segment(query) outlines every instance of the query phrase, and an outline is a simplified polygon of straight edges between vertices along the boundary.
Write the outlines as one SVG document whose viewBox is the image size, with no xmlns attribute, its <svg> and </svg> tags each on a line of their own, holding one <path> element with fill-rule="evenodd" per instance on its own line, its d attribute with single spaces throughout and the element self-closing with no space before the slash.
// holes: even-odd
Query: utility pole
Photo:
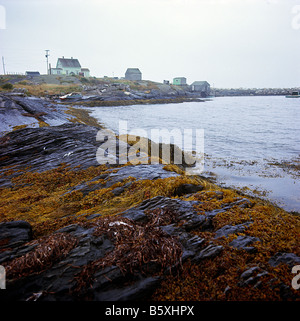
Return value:
<svg viewBox="0 0 300 321">
<path fill-rule="evenodd" d="M 6 74 L 5 69 L 4 57 L 2 55 L 2 60 L 3 68 L 4 76 Z"/>
<path fill-rule="evenodd" d="M 49 51 L 51 50 L 45 50 L 46 53 L 45 56 L 47 60 L 47 76 L 49 73 L 48 60 L 49 55 L 50 57 Z"/>
</svg>

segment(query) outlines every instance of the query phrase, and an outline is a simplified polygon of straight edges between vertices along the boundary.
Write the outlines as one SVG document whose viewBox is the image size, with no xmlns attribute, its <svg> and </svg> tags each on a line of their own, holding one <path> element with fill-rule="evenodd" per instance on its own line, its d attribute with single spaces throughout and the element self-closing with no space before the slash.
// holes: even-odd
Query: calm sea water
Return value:
<svg viewBox="0 0 300 321">
<path fill-rule="evenodd" d="M 300 173 L 294 169 L 277 166 L 283 162 L 291 162 L 300 164 L 300 99 L 288 99 L 282 96 L 260 97 L 226 97 L 214 98 L 209 101 L 174 104 L 152 105 L 142 105 L 115 107 L 99 107 L 89 108 L 92 116 L 98 119 L 101 123 L 115 131 L 119 129 L 119 121 L 127 121 L 128 129 L 141 128 L 149 131 L 154 128 L 159 129 L 166 128 L 170 130 L 175 129 L 204 129 L 204 148 L 205 156 L 204 171 L 202 175 L 215 178 L 218 184 L 242 189 L 251 195 L 257 195 L 270 200 L 289 211 L 300 211 Z"/>
</svg>

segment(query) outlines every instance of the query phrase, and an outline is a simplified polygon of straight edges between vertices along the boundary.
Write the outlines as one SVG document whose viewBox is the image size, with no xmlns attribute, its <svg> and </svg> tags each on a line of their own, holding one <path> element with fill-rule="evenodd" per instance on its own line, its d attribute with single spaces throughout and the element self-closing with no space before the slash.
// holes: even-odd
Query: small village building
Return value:
<svg viewBox="0 0 300 321">
<path fill-rule="evenodd" d="M 89 78 L 90 76 L 90 70 L 87 68 L 81 68 L 81 72 L 79 74 L 84 77 Z"/>
<path fill-rule="evenodd" d="M 142 75 L 141 71 L 137 68 L 128 68 L 126 71 L 125 75 L 125 79 L 127 80 L 136 81 L 142 80 Z"/>
<path fill-rule="evenodd" d="M 40 72 L 38 71 L 27 71 L 26 70 L 25 75 L 30 76 L 40 76 Z"/>
<path fill-rule="evenodd" d="M 63 58 L 58 58 L 56 66 L 56 68 L 51 68 L 50 70 L 50 74 L 57 75 L 77 75 L 86 77 L 90 77 L 90 72 L 88 68 L 81 68 L 81 66 L 78 60 L 73 58 L 74 57 L 68 58 L 61 57 Z"/>
<path fill-rule="evenodd" d="M 210 84 L 206 81 L 196 81 L 191 84 L 191 90 L 194 92 L 199 92 L 201 95 L 201 97 L 205 97 L 209 96 L 210 92 Z"/>
<path fill-rule="evenodd" d="M 175 77 L 177 78 L 173 78 L 173 85 L 183 86 L 187 85 L 186 82 L 186 78 L 184 77 Z"/>
</svg>

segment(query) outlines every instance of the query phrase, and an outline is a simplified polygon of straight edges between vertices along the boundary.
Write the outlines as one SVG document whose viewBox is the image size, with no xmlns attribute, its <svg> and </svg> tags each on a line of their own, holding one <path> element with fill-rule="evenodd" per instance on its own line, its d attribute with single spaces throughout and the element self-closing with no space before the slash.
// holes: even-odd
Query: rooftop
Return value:
<svg viewBox="0 0 300 321">
<path fill-rule="evenodd" d="M 208 84 L 208 82 L 206 81 L 196 81 L 191 84 L 193 85 L 201 85 Z"/>
<path fill-rule="evenodd" d="M 64 58 L 65 57 L 61 58 L 58 58 L 57 64 L 60 63 L 62 67 L 67 68 L 67 67 L 76 68 L 81 68 L 81 66 L 78 60 L 79 59 L 68 58 Z"/>
<path fill-rule="evenodd" d="M 140 68 L 128 68 L 126 71 L 126 73 L 140 73 L 142 72 L 138 69 Z"/>
</svg>

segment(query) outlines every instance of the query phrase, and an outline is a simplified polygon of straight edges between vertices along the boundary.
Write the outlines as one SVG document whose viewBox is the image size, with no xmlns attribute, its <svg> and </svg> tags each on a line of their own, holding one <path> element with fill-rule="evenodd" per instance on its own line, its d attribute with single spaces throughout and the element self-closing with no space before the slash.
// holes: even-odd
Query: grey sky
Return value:
<svg viewBox="0 0 300 321">
<path fill-rule="evenodd" d="M 300 13 L 297 9 L 300 4 L 300 0 L 93 0 L 0 0 L 0 4 L 5 10 L 5 29 L 0 29 L 0 56 L 4 56 L 7 72 L 24 72 L 28 70 L 38 70 L 42 73 L 46 73 L 45 48 L 50 50 L 50 63 L 55 67 L 57 58 L 62 56 L 78 58 L 82 66 L 90 68 L 92 76 L 124 76 L 127 67 L 139 67 L 143 74 L 143 78 L 161 82 L 165 79 L 171 80 L 175 77 L 186 77 L 188 83 L 198 80 L 206 80 L 218 87 L 287 87 L 300 86 Z M 0 73 L 4 73 L 1 62 Z"/>
</svg>

